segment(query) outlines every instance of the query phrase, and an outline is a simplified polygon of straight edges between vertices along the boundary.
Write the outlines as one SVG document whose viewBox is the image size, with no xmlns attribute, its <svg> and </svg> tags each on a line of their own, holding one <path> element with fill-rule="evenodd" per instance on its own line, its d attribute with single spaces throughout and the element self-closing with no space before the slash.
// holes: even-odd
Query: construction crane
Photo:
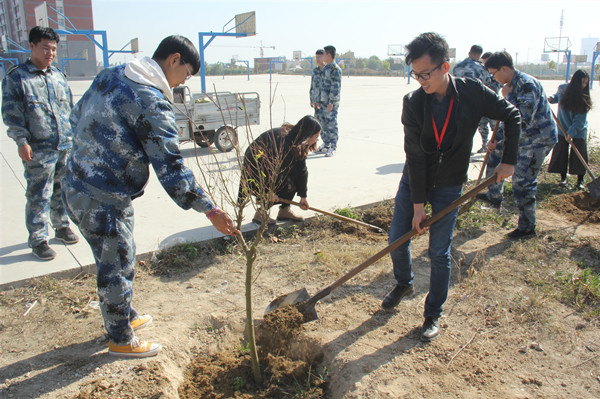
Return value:
<svg viewBox="0 0 600 399">
<path fill-rule="evenodd" d="M 263 58 L 264 58 L 264 49 L 266 48 L 270 48 L 274 50 L 275 50 L 275 46 L 263 46 L 263 44 L 261 40 L 260 42 L 260 47 L 259 45 L 260 51 L 260 57 Z"/>
</svg>

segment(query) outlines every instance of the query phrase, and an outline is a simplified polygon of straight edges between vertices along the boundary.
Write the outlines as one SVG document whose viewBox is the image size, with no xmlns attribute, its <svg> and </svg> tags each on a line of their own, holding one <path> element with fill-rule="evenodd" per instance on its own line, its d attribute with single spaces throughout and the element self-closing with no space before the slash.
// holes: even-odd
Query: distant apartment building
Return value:
<svg viewBox="0 0 600 399">
<path fill-rule="evenodd" d="M 87 76 L 93 76 L 97 73 L 95 45 L 85 35 L 60 35 L 60 42 L 58 46 L 55 64 L 60 70 L 64 64 L 64 70 L 68 77 Z M 44 1 L 33 0 L 0 0 L 0 34 L 29 50 L 28 33 L 37 23 L 34 9 Z M 93 30 L 92 0 L 47 0 L 48 10 L 49 26 L 54 29 L 65 29 L 65 26 L 72 29 L 70 24 L 57 11 L 67 17 L 77 30 Z M 8 45 L 9 53 L 2 54 L 2 58 L 17 58 L 22 62 L 29 58 L 28 54 L 13 53 L 9 51 L 16 47 Z M 83 58 L 84 50 L 87 50 L 87 60 L 66 60 L 76 58 Z M 10 65 L 5 63 L 5 68 Z"/>
</svg>

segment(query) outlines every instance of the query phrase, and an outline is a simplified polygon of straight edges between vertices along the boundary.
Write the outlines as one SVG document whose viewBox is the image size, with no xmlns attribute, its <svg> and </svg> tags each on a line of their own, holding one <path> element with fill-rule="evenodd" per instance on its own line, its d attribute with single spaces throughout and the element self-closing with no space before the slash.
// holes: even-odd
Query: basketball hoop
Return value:
<svg viewBox="0 0 600 399">
<path fill-rule="evenodd" d="M 544 43 L 544 53 L 564 52 L 568 51 L 572 45 L 568 37 L 546 37 Z"/>
</svg>

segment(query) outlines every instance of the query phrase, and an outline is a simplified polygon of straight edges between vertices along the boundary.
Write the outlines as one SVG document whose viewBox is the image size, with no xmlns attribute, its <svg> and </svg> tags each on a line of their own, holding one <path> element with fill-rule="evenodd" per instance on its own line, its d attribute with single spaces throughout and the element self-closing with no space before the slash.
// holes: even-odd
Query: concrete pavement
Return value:
<svg viewBox="0 0 600 399">
<path fill-rule="evenodd" d="M 362 205 L 392 198 L 396 190 L 404 163 L 403 132 L 400 119 L 403 95 L 419 87 L 414 79 L 409 86 L 404 78 L 344 76 L 338 122 L 340 134 L 337 155 L 331 158 L 312 154 L 309 158 L 309 203 L 318 208 L 329 210 L 341 207 Z M 0 288 L 11 286 L 35 277 L 57 273 L 74 274 L 83 270 L 93 270 L 93 258 L 90 248 L 84 240 L 75 245 L 65 246 L 51 236 L 50 244 L 59 254 L 53 261 L 40 261 L 34 258 L 26 244 L 27 234 L 24 221 L 25 189 L 22 161 L 18 158 L 16 144 L 6 136 L 6 128 L 2 123 L 0 135 L 0 186 L 2 191 L 0 210 Z M 193 211 L 184 211 L 171 200 L 153 174 L 143 197 L 134 200 L 135 216 L 135 237 L 138 255 L 179 243 L 200 241 L 221 236 L 204 216 Z M 248 133 L 255 137 L 272 126 L 278 126 L 285 121 L 294 123 L 307 114 L 313 114 L 307 97 L 311 77 L 275 75 L 271 82 L 268 75 L 256 75 L 247 80 L 246 76 L 207 77 L 207 87 L 212 91 L 258 92 L 261 98 L 261 124 L 250 128 L 250 134 L 244 127 L 239 129 L 240 144 L 245 148 Z M 235 152 L 214 155 L 207 149 L 195 149 L 192 142 L 180 145 L 187 165 L 193 170 L 199 183 L 205 187 L 212 184 L 219 169 L 226 175 L 227 187 L 235 197 L 239 176 Z M 77 102 L 92 80 L 69 82 Z M 600 112 L 595 109 L 589 115 L 590 129 L 598 132 L 600 125 Z M 255 211 L 247 207 L 243 231 L 252 230 L 256 226 L 249 221 Z M 543 81 L 547 94 L 554 94 L 561 81 Z M 188 83 L 192 91 L 200 91 L 200 79 L 194 76 Z M 600 91 L 597 87 L 592 94 L 595 105 L 600 104 Z M 225 209 L 231 209 L 222 196 L 216 201 Z M 470 173 L 475 179 L 480 164 L 474 164 Z M 473 147 L 480 148 L 479 134 Z M 208 176 L 208 181 L 203 180 L 202 175 Z M 272 216 L 276 215 L 276 209 L 272 209 Z"/>
</svg>

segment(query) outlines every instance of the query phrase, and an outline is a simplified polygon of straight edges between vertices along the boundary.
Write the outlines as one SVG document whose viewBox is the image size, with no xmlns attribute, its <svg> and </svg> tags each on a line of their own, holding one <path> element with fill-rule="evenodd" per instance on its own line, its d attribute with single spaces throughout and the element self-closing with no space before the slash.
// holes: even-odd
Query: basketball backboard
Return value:
<svg viewBox="0 0 600 399">
<path fill-rule="evenodd" d="M 388 45 L 388 50 L 387 55 L 390 56 L 405 56 L 406 54 L 406 50 L 404 45 L 398 44 L 392 44 Z"/>
<path fill-rule="evenodd" d="M 252 35 L 256 35 L 256 19 L 255 12 L 253 11 L 251 12 L 243 13 L 235 16 L 236 32 L 238 34 L 242 33 L 248 36 Z"/>
<path fill-rule="evenodd" d="M 46 2 L 42 2 L 42 3 L 34 8 L 35 19 L 36 21 L 36 25 L 42 27 L 49 27 L 48 15 L 47 10 L 47 6 Z"/>
<path fill-rule="evenodd" d="M 130 44 L 131 50 L 135 53 L 139 52 L 139 42 L 138 38 L 135 38 L 131 40 Z"/>
<path fill-rule="evenodd" d="M 297 51 L 293 51 L 293 60 L 297 61 L 301 59 L 302 57 L 302 51 L 298 50 Z"/>
<path fill-rule="evenodd" d="M 544 43 L 544 53 L 561 52 L 568 51 L 572 45 L 568 37 L 546 37 Z"/>
<path fill-rule="evenodd" d="M 452 58 L 456 58 L 456 48 L 449 48 L 449 58 L 454 59 Z"/>
</svg>

